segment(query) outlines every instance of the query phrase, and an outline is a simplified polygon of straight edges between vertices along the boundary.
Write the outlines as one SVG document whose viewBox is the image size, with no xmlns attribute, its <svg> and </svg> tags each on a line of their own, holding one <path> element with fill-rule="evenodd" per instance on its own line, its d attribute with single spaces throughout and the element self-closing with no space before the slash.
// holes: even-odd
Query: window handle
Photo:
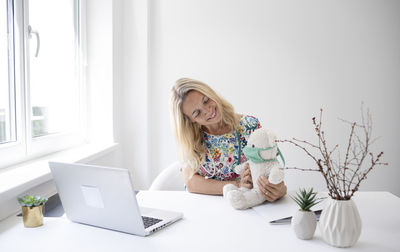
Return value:
<svg viewBox="0 0 400 252">
<path fill-rule="evenodd" d="M 38 55 L 40 48 L 40 39 L 39 32 L 36 31 L 32 29 L 32 28 L 29 24 L 28 27 L 28 31 L 30 40 L 32 37 L 32 35 L 35 35 L 36 39 L 36 48 L 35 57 L 38 57 Z"/>
</svg>

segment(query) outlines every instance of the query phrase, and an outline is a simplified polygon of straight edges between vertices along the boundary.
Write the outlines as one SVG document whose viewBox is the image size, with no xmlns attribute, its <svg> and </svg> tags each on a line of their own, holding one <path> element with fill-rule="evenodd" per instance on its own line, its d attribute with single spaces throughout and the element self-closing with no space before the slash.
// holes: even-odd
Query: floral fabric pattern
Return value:
<svg viewBox="0 0 400 252">
<path fill-rule="evenodd" d="M 234 172 L 234 166 L 238 165 L 239 155 L 239 144 L 238 138 L 240 138 L 241 149 L 240 162 L 241 164 L 247 160 L 243 152 L 243 148 L 247 145 L 247 141 L 251 133 L 255 130 L 261 127 L 259 120 L 252 116 L 244 116 L 243 114 L 240 120 L 238 131 L 234 131 L 223 135 L 212 135 L 203 131 L 203 144 L 206 148 L 206 152 L 204 157 L 204 161 L 201 165 L 198 174 L 202 176 L 219 180 L 231 180 L 236 179 L 239 175 Z"/>
</svg>

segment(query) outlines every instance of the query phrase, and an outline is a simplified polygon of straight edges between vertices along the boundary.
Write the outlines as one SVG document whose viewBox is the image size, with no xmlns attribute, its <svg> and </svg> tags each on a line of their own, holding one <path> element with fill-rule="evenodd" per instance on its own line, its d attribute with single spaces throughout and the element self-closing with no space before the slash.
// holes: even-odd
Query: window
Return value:
<svg viewBox="0 0 400 252">
<path fill-rule="evenodd" d="M 6 1 L 2 1 L 0 8 L 0 17 L 5 17 L 0 20 L 0 32 L 1 36 L 0 45 L 0 144 L 6 143 L 10 142 L 15 141 L 15 123 L 14 110 L 15 106 L 14 97 L 14 88 L 13 83 L 10 77 L 10 73 L 12 73 L 12 47 L 8 47 L 9 39 L 12 35 L 9 28 L 13 24 L 7 22 L 8 10 Z"/>
<path fill-rule="evenodd" d="M 81 60 L 82 56 L 82 43 L 81 0 L 59 0 L 55 1 L 41 0 L 9 0 L 1 2 L 0 11 L 0 143 L 0 167 L 67 148 L 82 142 L 83 138 L 82 132 L 84 104 L 83 94 L 84 86 Z"/>
</svg>

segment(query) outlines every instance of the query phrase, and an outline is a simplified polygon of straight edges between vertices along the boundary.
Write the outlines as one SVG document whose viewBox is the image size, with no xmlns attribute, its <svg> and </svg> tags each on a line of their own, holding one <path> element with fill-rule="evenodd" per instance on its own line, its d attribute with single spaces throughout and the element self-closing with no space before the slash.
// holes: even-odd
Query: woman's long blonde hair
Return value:
<svg viewBox="0 0 400 252">
<path fill-rule="evenodd" d="M 222 118 L 221 121 L 221 126 L 228 126 L 232 130 L 237 130 L 238 127 L 233 106 L 223 98 L 216 93 L 211 87 L 204 83 L 193 79 L 185 78 L 180 78 L 172 88 L 170 113 L 172 126 L 180 149 L 180 155 L 184 162 L 192 168 L 194 172 L 197 172 L 204 158 L 205 149 L 202 143 L 203 134 L 201 126 L 197 123 L 190 120 L 183 112 L 182 105 L 187 95 L 191 91 L 198 91 L 215 102 L 219 111 L 221 111 Z"/>
</svg>

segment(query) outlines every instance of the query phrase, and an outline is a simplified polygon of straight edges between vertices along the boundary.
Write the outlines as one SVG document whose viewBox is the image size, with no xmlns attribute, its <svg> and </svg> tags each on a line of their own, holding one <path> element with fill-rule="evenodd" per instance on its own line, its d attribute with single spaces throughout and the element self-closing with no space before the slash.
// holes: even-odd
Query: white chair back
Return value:
<svg viewBox="0 0 400 252">
<path fill-rule="evenodd" d="M 174 162 L 162 171 L 155 179 L 152 183 L 149 189 L 150 190 L 154 190 L 175 191 L 181 191 L 185 190 L 183 177 L 181 171 L 180 171 L 182 166 L 180 162 Z"/>
</svg>

